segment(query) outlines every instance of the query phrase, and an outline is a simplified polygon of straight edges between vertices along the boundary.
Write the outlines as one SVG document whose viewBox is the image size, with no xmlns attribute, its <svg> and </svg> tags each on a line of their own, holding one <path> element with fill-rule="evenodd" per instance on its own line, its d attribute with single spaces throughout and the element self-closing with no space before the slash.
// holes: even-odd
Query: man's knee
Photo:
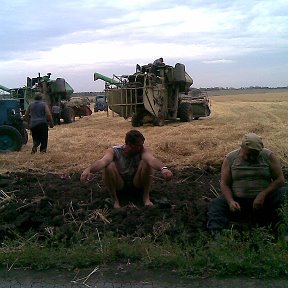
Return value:
<svg viewBox="0 0 288 288">
<path fill-rule="evenodd" d="M 151 166 L 145 161 L 141 160 L 139 163 L 138 168 L 133 180 L 133 185 L 138 188 L 142 186 L 144 185 L 142 184 L 149 184 L 152 176 L 153 170 Z"/>
<path fill-rule="evenodd" d="M 104 171 L 111 172 L 115 171 L 115 168 L 117 171 L 117 169 L 116 165 L 114 161 L 113 161 L 107 165 L 104 169 Z"/>
<path fill-rule="evenodd" d="M 267 200 L 269 201 L 265 201 L 265 206 L 273 205 L 275 209 L 276 208 L 280 208 L 283 205 L 288 203 L 288 188 L 287 186 L 283 186 L 275 190 L 275 191 L 268 195 Z"/>
<path fill-rule="evenodd" d="M 116 189 L 121 189 L 124 185 L 124 183 L 119 173 L 116 165 L 115 162 L 112 162 L 106 166 L 103 170 L 103 174 L 102 174 L 105 185 L 108 186 L 115 185 L 116 187 Z"/>
<path fill-rule="evenodd" d="M 208 211 L 208 217 L 207 228 L 210 230 L 219 230 L 224 229 L 228 222 L 228 218 L 227 211 L 229 208 L 227 202 L 223 196 L 221 196 L 212 200 L 210 203 Z"/>
<path fill-rule="evenodd" d="M 143 172 L 149 173 L 149 176 L 152 172 L 152 168 L 146 161 L 142 160 L 139 163 L 138 167 L 138 171 Z"/>
<path fill-rule="evenodd" d="M 209 211 L 227 210 L 228 208 L 228 204 L 226 200 L 223 196 L 219 196 L 219 197 L 213 199 L 210 203 L 209 207 Z"/>
</svg>

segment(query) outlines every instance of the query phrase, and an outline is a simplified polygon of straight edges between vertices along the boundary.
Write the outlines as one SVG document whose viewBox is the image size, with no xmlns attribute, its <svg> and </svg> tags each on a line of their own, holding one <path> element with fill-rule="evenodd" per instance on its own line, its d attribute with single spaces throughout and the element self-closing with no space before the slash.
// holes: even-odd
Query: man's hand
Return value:
<svg viewBox="0 0 288 288">
<path fill-rule="evenodd" d="M 241 211 L 241 207 L 240 207 L 239 203 L 233 200 L 228 203 L 229 204 L 229 208 L 231 212 L 234 212 Z"/>
<path fill-rule="evenodd" d="M 93 180 L 94 176 L 90 171 L 86 169 L 86 170 L 83 171 L 80 177 L 80 181 L 86 183 L 92 180 Z"/>
<path fill-rule="evenodd" d="M 264 205 L 265 197 L 263 194 L 259 193 L 256 197 L 253 202 L 253 209 L 256 210 L 262 209 Z"/>
<path fill-rule="evenodd" d="M 173 175 L 173 173 L 167 168 L 165 168 L 161 170 L 161 173 L 164 178 L 166 181 L 170 181 L 172 179 Z"/>
</svg>

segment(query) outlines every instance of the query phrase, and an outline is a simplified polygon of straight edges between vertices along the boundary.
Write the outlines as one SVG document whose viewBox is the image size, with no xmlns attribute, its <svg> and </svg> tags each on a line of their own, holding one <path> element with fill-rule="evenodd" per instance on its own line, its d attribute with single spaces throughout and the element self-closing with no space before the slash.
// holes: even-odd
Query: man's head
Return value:
<svg viewBox="0 0 288 288">
<path fill-rule="evenodd" d="M 140 141 L 144 143 L 145 139 L 142 133 L 141 133 L 137 130 L 131 130 L 127 132 L 125 138 L 125 144 L 136 144 Z"/>
<path fill-rule="evenodd" d="M 35 95 L 34 99 L 37 100 L 42 100 L 42 93 L 41 92 L 37 92 Z"/>
<path fill-rule="evenodd" d="M 241 147 L 243 151 L 244 156 L 243 154 L 245 160 L 250 161 L 256 161 L 260 153 L 264 147 L 261 137 L 254 133 L 248 133 L 243 136 L 242 141 Z"/>
<path fill-rule="evenodd" d="M 142 152 L 145 139 L 142 133 L 141 133 L 137 130 L 131 130 L 126 133 L 125 140 L 126 147 L 128 148 L 127 151 L 130 154 L 137 154 Z"/>
<path fill-rule="evenodd" d="M 161 57 L 158 59 L 162 62 L 164 62 L 163 58 Z"/>
</svg>

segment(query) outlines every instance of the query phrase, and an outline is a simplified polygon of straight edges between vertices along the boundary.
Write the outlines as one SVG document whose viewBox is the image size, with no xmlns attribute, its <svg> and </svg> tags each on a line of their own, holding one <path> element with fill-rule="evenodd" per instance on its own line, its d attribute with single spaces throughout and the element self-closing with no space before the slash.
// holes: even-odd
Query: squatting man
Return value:
<svg viewBox="0 0 288 288">
<path fill-rule="evenodd" d="M 285 185 L 285 179 L 281 167 L 280 161 L 271 150 L 264 148 L 262 138 L 254 133 L 248 133 L 243 136 L 241 147 L 229 153 L 226 156 L 223 162 L 221 172 L 221 189 L 222 195 L 212 201 L 208 213 L 208 221 L 207 228 L 213 231 L 218 231 L 226 228 L 232 214 L 236 214 L 240 215 L 251 212 L 259 219 L 265 216 L 271 216 L 283 206 L 287 192 L 287 188 Z"/>
<path fill-rule="evenodd" d="M 138 130 L 131 130 L 126 133 L 124 145 L 119 145 L 108 148 L 102 158 L 94 162 L 82 172 L 80 179 L 83 183 L 91 181 L 94 177 L 93 174 L 101 170 L 103 171 L 103 177 L 104 183 L 114 202 L 114 208 L 121 208 L 117 193 L 119 191 L 124 191 L 129 188 L 134 187 L 142 191 L 143 195 L 143 205 L 148 206 L 154 205 L 153 204 L 150 199 L 150 195 L 152 180 L 153 169 L 160 171 L 164 179 L 167 181 L 171 180 L 173 174 L 159 159 L 155 158 L 153 154 L 144 144 L 145 138 Z"/>
</svg>

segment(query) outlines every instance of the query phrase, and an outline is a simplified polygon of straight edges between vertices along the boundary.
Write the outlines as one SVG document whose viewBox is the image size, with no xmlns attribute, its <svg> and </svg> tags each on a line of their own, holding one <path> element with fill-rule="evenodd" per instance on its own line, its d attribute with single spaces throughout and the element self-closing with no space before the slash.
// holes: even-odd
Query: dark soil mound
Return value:
<svg viewBox="0 0 288 288">
<path fill-rule="evenodd" d="M 62 175 L 48 173 L 44 175 L 32 173 L 9 173 L 0 175 L 0 238 L 8 237 L 13 239 L 16 234 L 24 235 L 27 231 L 44 236 L 50 234 L 60 233 L 66 239 L 72 236 L 74 231 L 88 231 L 97 228 L 99 233 L 110 231 L 117 236 L 128 235 L 139 237 L 150 234 L 155 237 L 160 236 L 164 233 L 174 237 L 184 232 L 188 237 L 196 237 L 200 230 L 205 229 L 208 204 L 210 199 L 215 197 L 213 191 L 219 191 L 219 178 L 220 168 L 207 167 L 205 170 L 194 167 L 190 167 L 183 170 L 174 170 L 174 179 L 170 182 L 163 181 L 160 174 L 156 173 L 154 177 L 154 181 L 151 194 L 151 198 L 155 205 L 151 207 L 143 207 L 140 195 L 133 191 L 127 191 L 127 195 L 120 195 L 121 209 L 113 209 L 110 197 L 104 188 L 100 172 L 92 182 L 86 185 L 79 182 L 80 174 Z"/>
</svg>

